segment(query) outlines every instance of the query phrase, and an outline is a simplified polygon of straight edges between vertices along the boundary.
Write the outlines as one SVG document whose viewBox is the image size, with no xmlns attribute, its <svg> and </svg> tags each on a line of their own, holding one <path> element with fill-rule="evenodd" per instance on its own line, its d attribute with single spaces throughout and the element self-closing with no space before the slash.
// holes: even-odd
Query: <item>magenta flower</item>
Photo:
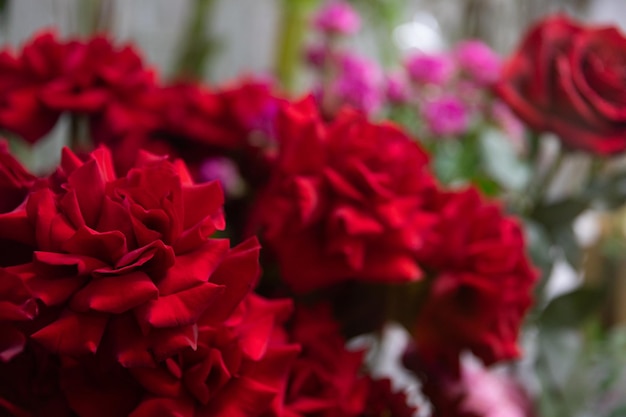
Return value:
<svg viewBox="0 0 626 417">
<path fill-rule="evenodd" d="M 499 78 L 502 64 L 501 59 L 491 48 L 481 41 L 475 40 L 461 42 L 456 48 L 455 55 L 459 67 L 471 78 L 480 85 L 493 85 Z"/>
<path fill-rule="evenodd" d="M 425 84 L 444 85 L 450 80 L 454 73 L 455 69 L 454 61 L 448 55 L 442 54 L 419 54 L 411 56 L 406 63 L 406 68 L 412 80 L 418 84 Z"/>
<path fill-rule="evenodd" d="M 424 118 L 431 133 L 436 136 L 453 136 L 465 133 L 468 127 L 469 119 L 467 109 L 461 100 L 453 96 L 444 96 L 425 103 L 422 110 Z"/>
<path fill-rule="evenodd" d="M 341 103 L 350 105 L 368 114 L 375 112 L 380 106 L 382 101 L 381 74 L 379 69 L 375 63 L 363 57 L 349 54 L 344 54 L 340 59 L 339 65 L 340 65 L 338 76 L 333 85 L 332 94 L 338 98 Z"/>
<path fill-rule="evenodd" d="M 361 22 L 358 13 L 346 2 L 337 0 L 333 0 L 326 4 L 317 14 L 314 19 L 314 26 L 321 31 L 330 34 L 350 35 L 355 33 L 359 30 Z"/>
<path fill-rule="evenodd" d="M 201 165 L 199 174 L 202 182 L 206 182 L 214 180 L 218 180 L 227 195 L 234 197 L 238 197 L 242 195 L 244 191 L 244 186 L 243 181 L 235 164 L 231 159 L 220 157 L 206 159 Z"/>
<path fill-rule="evenodd" d="M 389 73 L 386 78 L 386 97 L 389 102 L 393 104 L 402 104 L 407 102 L 409 98 L 409 89 L 407 83 L 407 81 L 403 75 L 399 73 Z"/>
</svg>

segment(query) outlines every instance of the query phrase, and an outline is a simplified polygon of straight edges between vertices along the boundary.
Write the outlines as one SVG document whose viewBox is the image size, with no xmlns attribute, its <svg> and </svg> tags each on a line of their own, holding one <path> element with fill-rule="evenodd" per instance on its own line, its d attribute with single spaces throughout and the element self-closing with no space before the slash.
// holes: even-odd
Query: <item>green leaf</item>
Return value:
<svg viewBox="0 0 626 417">
<path fill-rule="evenodd" d="M 575 328 L 594 315 L 602 304 L 604 300 L 604 292 L 601 288 L 582 287 L 575 290 L 555 298 L 550 302 L 544 310 L 539 319 L 539 325 L 543 328 L 557 329 L 558 328 Z"/>
<path fill-rule="evenodd" d="M 518 191 L 525 188 L 531 176 L 531 172 L 530 167 L 523 162 L 518 156 L 510 139 L 504 135 L 501 131 L 494 129 L 486 129 L 479 137 L 481 157 L 486 171 L 496 181 L 504 187 L 510 190 L 514 190 Z"/>
<path fill-rule="evenodd" d="M 468 137 L 462 140 L 439 140 L 434 145 L 434 168 L 438 178 L 444 183 L 464 182 L 478 176 L 481 166 L 478 150 L 472 137 Z"/>
<path fill-rule="evenodd" d="M 589 207 L 589 201 L 585 199 L 581 199 L 571 198 L 552 203 L 542 204 L 538 205 L 529 216 L 536 221 L 543 225 L 549 230 L 555 230 L 571 224 L 585 209 Z"/>
</svg>

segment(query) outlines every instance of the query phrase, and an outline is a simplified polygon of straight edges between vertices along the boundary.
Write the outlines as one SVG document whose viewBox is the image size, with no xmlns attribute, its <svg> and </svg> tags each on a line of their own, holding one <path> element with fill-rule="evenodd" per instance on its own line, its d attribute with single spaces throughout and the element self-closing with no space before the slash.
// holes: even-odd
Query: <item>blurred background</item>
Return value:
<svg viewBox="0 0 626 417">
<path fill-rule="evenodd" d="M 5 45 L 20 45 L 36 31 L 53 26 L 63 35 L 85 34 L 100 30 L 107 30 L 120 40 L 135 42 L 146 58 L 165 77 L 175 74 L 192 61 L 205 58 L 200 72 L 201 78 L 213 82 L 229 80 L 243 73 L 268 74 L 283 64 L 285 49 L 294 48 L 304 33 L 308 13 L 319 5 L 319 0 L 64 0 L 2 0 L 1 42 Z M 427 52 L 443 49 L 462 38 L 481 38 L 498 52 L 505 53 L 511 50 L 528 24 L 540 16 L 557 11 L 564 11 L 587 22 L 600 22 L 626 26 L 623 0 L 353 0 L 353 4 L 365 17 L 365 27 L 355 41 L 368 54 L 384 63 L 394 63 L 396 57 L 418 49 Z M 289 40 L 293 45 L 285 45 L 284 33 L 290 33 Z M 302 88 L 303 80 L 297 83 Z"/>
</svg>

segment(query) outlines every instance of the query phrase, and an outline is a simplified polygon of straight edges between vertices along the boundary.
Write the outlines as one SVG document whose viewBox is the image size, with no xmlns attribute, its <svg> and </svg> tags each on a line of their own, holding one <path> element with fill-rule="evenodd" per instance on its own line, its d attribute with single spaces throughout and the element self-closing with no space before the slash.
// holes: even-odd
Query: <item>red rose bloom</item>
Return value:
<svg viewBox="0 0 626 417">
<path fill-rule="evenodd" d="M 286 108 L 278 124 L 278 136 L 281 148 L 273 176 L 258 205 L 258 223 L 264 227 L 262 236 L 276 253 L 283 278 L 295 293 L 305 293 L 351 279 L 381 282 L 401 282 L 419 279 L 422 273 L 414 254 L 421 247 L 423 230 L 433 219 L 423 208 L 435 190 L 434 180 L 426 171 L 427 157 L 420 147 L 398 128 L 390 124 L 372 124 L 361 114 L 344 111 L 329 126 L 322 122 L 313 104 L 310 100 Z"/>
<path fill-rule="evenodd" d="M 330 309 L 327 305 L 320 305 L 312 309 L 301 308 L 297 311 L 290 334 L 291 340 L 301 345 L 302 351 L 292 367 L 281 407 L 275 409 L 266 416 L 287 417 L 355 417 L 364 411 L 368 393 L 368 380 L 361 375 L 364 351 L 348 351 L 345 346 L 346 342 L 340 331 L 338 323 L 333 319 Z"/>
<path fill-rule="evenodd" d="M 222 213 L 223 195 L 217 182 L 193 185 L 183 165 L 145 155 L 125 177 L 117 178 L 113 171 L 110 156 L 106 149 L 98 149 L 82 161 L 69 151 L 64 152 L 61 167 L 50 179 L 50 185 L 32 192 L 25 203 L 27 218 L 32 226 L 35 250 L 29 263 L 12 267 L 7 270 L 19 275 L 30 290 L 48 309 L 60 312 L 46 320 L 31 337 L 52 352 L 64 355 L 78 355 L 97 352 L 103 340 L 114 345 L 114 353 L 121 364 L 135 363 L 142 347 L 157 358 L 182 348 L 197 345 L 197 320 L 208 309 L 221 318 L 227 317 L 245 295 L 258 275 L 258 245 L 250 242 L 230 251 L 228 240 L 208 238 L 217 230 L 225 227 Z M 146 346 L 135 346 L 128 322 L 133 323 Z M 232 265 L 231 258 L 242 259 L 241 266 Z M 228 268 L 228 274 L 217 274 L 219 268 Z"/>
<path fill-rule="evenodd" d="M 42 101 L 49 107 L 56 110 L 90 114 L 103 111 L 105 107 L 115 101 L 124 101 L 127 97 L 135 95 L 151 88 L 154 84 L 154 73 L 144 68 L 141 58 L 133 48 L 128 45 L 117 49 L 110 40 L 102 36 L 97 36 L 86 42 L 72 41 L 62 44 L 67 51 L 62 73 L 46 84 L 41 93 Z"/>
<path fill-rule="evenodd" d="M 425 359 L 442 359 L 455 367 L 460 353 L 468 349 L 487 364 L 518 357 L 517 336 L 525 313 L 531 304 L 531 289 L 537 277 L 525 254 L 525 246 L 521 228 L 513 219 L 505 217 L 497 205 L 484 202 L 476 190 L 469 189 L 465 191 L 444 193 L 435 201 L 435 209 L 440 215 L 427 244 L 420 252 L 420 259 L 433 277 L 428 294 L 418 316 L 415 332 L 418 348 Z"/>
<path fill-rule="evenodd" d="M 561 15 L 547 18 L 533 27 L 528 33 L 515 54 L 505 64 L 502 79 L 498 87 L 499 94 L 517 114 L 533 128 L 540 131 L 551 131 L 559 135 L 565 145 L 599 154 L 611 154 L 626 150 L 626 102 L 623 97 L 626 90 L 626 82 L 623 76 L 623 68 L 626 63 L 626 40 L 616 28 L 600 27 L 584 27 Z"/>
<path fill-rule="evenodd" d="M 148 94 L 139 97 L 141 101 L 131 106 L 136 112 L 140 120 L 128 119 L 130 128 L 111 130 L 109 116 L 99 119 L 94 134 L 97 143 L 103 143 L 113 148 L 116 167 L 120 172 L 126 172 L 133 163 L 140 149 L 148 149 L 153 153 L 178 155 L 185 160 L 195 178 L 202 180 L 201 164 L 210 158 L 226 155 L 235 159 L 246 173 L 250 172 L 250 179 L 255 181 L 266 176 L 267 164 L 265 152 L 274 150 L 273 133 L 274 123 L 279 105 L 283 100 L 272 91 L 270 84 L 253 80 L 244 80 L 240 83 L 215 90 L 202 87 L 198 84 L 182 82 L 156 89 Z M 113 121 L 113 126 L 120 124 Z M 129 116 L 127 112 L 120 114 Z"/>
<path fill-rule="evenodd" d="M 140 126 L 144 129 L 153 123 L 152 116 L 144 109 L 150 106 L 152 99 L 148 93 L 154 89 L 154 75 L 152 71 L 145 69 L 139 56 L 131 47 L 117 48 L 105 37 L 95 37 L 87 42 L 74 40 L 67 42 L 59 41 L 54 34 L 47 32 L 37 36 L 16 56 L 5 50 L 0 55 L 0 127 L 19 135 L 29 142 L 34 143 L 51 130 L 63 112 L 70 112 L 91 117 L 91 135 L 100 138 L 103 134 L 128 135 Z"/>
<path fill-rule="evenodd" d="M 295 345 L 286 343 L 286 337 L 281 325 L 290 315 L 292 304 L 288 301 L 268 301 L 251 294 L 238 308 L 229 319 L 221 323 L 209 315 L 201 320 L 198 346 L 196 350 L 187 349 L 176 356 L 164 361 L 156 368 L 135 368 L 130 371 L 150 394 L 130 416 L 135 417 L 152 416 L 156 410 L 165 407 L 181 416 L 240 416 L 250 417 L 259 416 L 269 409 L 283 387 L 291 364 L 300 349 Z"/>
<path fill-rule="evenodd" d="M 17 134 L 30 143 L 34 143 L 51 130 L 60 115 L 60 111 L 48 107 L 41 101 L 41 90 L 51 81 L 62 75 L 67 57 L 67 48 L 56 40 L 52 33 L 42 33 L 25 45 L 20 55 L 16 56 L 7 50 L 0 52 L 0 127 Z"/>
</svg>

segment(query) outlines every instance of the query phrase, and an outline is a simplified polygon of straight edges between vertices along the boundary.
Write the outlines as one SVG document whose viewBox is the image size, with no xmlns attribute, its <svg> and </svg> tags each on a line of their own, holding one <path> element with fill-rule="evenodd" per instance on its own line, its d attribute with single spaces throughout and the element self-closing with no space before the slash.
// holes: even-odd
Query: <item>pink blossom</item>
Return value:
<svg viewBox="0 0 626 417">
<path fill-rule="evenodd" d="M 456 48 L 455 55 L 459 67 L 476 82 L 482 85 L 492 85 L 497 81 L 500 75 L 501 65 L 501 59 L 491 48 L 481 41 L 475 40 L 468 40 L 460 43 Z"/>
<path fill-rule="evenodd" d="M 467 131 L 469 119 L 467 110 L 462 101 L 453 96 L 444 96 L 425 103 L 423 109 L 423 114 L 428 127 L 432 134 L 439 136 L 450 136 L 459 135 Z"/>
<path fill-rule="evenodd" d="M 359 30 L 361 22 L 358 14 L 349 3 L 343 1 L 335 0 L 326 4 L 317 14 L 314 19 L 314 26 L 319 30 L 331 34 L 339 34 L 348 35 L 356 33 Z"/>
<path fill-rule="evenodd" d="M 522 389 L 509 375 L 482 367 L 477 361 L 464 360 L 460 385 L 460 389 L 466 394 L 460 406 L 463 412 L 479 415 L 485 417 L 526 417 L 530 415 L 530 403 L 526 393 Z"/>
<path fill-rule="evenodd" d="M 403 75 L 399 73 L 392 73 L 387 75 L 386 82 L 386 94 L 387 100 L 393 104 L 402 104 L 407 102 L 409 98 L 409 91 L 407 81 Z"/>
<path fill-rule="evenodd" d="M 332 94 L 338 98 L 341 103 L 350 105 L 367 113 L 374 113 L 380 106 L 382 101 L 381 80 L 381 74 L 379 69 L 375 63 L 363 57 L 349 54 L 345 54 L 340 58 L 339 65 L 340 65 L 338 77 L 333 84 L 332 90 Z"/>
<path fill-rule="evenodd" d="M 425 84 L 444 85 L 450 80 L 454 73 L 455 69 L 454 62 L 448 55 L 442 54 L 419 54 L 411 57 L 407 60 L 406 65 L 407 70 L 412 80 L 418 84 Z"/>
</svg>

